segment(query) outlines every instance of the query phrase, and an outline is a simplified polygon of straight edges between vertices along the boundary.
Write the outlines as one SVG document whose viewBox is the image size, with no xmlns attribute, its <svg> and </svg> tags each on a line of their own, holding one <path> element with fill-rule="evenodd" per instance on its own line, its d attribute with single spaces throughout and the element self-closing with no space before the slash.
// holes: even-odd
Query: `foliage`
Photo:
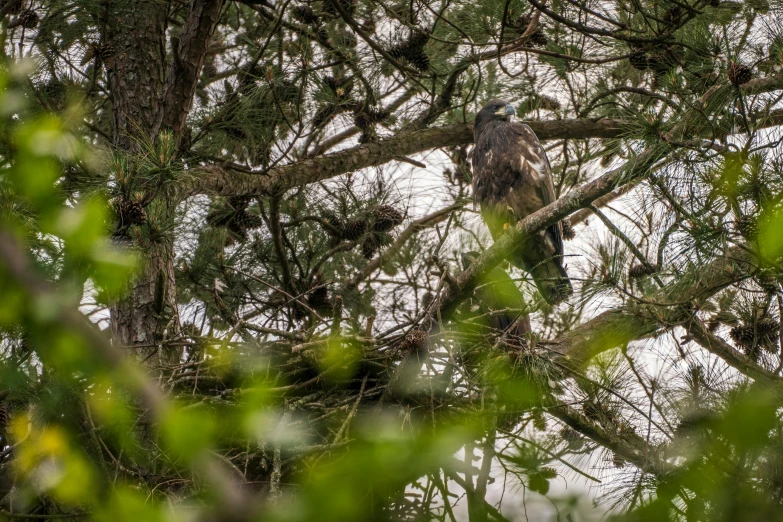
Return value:
<svg viewBox="0 0 783 522">
<path fill-rule="evenodd" d="M 555 520 L 783 520 L 783 325 L 783 167 L 780 135 L 783 64 L 782 4 L 777 1 L 613 2 L 316 0 L 311 2 L 10 0 L 0 2 L 4 54 L 0 68 L 0 511 L 4 517 L 115 520 L 521 520 L 526 513 Z M 545 304 L 525 274 L 508 266 L 470 206 L 470 120 L 486 99 L 509 98 L 545 141 L 563 211 L 551 207 L 519 226 L 541 229 L 563 219 L 574 237 L 565 247 L 577 295 L 556 309 Z"/>
</svg>

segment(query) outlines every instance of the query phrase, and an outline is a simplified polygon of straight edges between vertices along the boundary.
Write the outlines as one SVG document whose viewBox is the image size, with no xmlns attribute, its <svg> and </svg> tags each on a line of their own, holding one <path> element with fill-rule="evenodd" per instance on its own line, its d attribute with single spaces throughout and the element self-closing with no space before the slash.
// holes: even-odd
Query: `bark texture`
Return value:
<svg viewBox="0 0 783 522">
<path fill-rule="evenodd" d="M 107 65 L 113 116 L 113 143 L 116 148 L 128 151 L 138 150 L 141 140 L 149 139 L 149 133 L 161 108 L 159 97 L 164 83 L 166 4 L 157 0 L 120 0 L 112 4 L 108 39 L 113 55 Z"/>
<path fill-rule="evenodd" d="M 167 3 L 155 0 L 143 0 L 138 2 L 120 1 L 112 5 L 110 40 L 116 53 L 109 76 L 114 123 L 113 143 L 119 151 L 132 153 L 138 151 L 142 142 L 153 143 L 161 129 L 172 129 L 177 136 L 183 129 L 192 101 L 209 42 L 218 22 L 223 0 L 192 0 L 184 27 L 178 38 L 174 38 L 173 58 L 166 77 L 164 73 L 167 64 L 165 44 Z M 177 328 L 173 238 L 165 234 L 147 247 L 142 256 L 142 267 L 126 298 L 111 307 L 111 323 L 114 339 L 123 345 L 139 347 L 138 356 L 146 356 L 160 341 L 168 328 Z M 175 215 L 176 201 L 167 193 L 158 189 L 158 193 L 148 194 L 150 200 L 158 199 L 164 211 L 160 219 L 166 221 Z"/>
<path fill-rule="evenodd" d="M 378 142 L 366 144 L 323 156 L 269 169 L 265 172 L 251 173 L 234 171 L 218 165 L 206 166 L 195 170 L 192 178 L 182 185 L 183 196 L 200 194 L 235 195 L 245 194 L 250 195 L 273 194 L 361 169 L 384 164 L 398 157 L 410 155 L 438 148 L 468 144 L 473 142 L 472 124 L 455 124 L 439 127 L 408 131 Z M 621 136 L 627 124 L 624 120 L 605 119 L 601 120 L 581 119 L 534 121 L 526 122 L 541 140 L 562 139 L 610 138 Z"/>
<path fill-rule="evenodd" d="M 172 44 L 178 43 L 177 48 L 172 49 L 174 55 L 169 70 L 162 102 L 162 109 L 159 113 L 155 134 L 162 129 L 170 129 L 177 135 L 183 130 L 187 116 L 190 110 L 201 70 L 208 47 L 218 22 L 223 2 L 222 0 L 193 0 L 184 29 L 178 39 L 173 39 Z"/>
</svg>

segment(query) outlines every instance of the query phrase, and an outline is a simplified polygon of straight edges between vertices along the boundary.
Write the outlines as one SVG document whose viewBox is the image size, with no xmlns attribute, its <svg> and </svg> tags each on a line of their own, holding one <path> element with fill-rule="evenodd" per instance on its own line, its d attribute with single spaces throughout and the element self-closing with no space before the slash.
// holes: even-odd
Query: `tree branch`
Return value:
<svg viewBox="0 0 783 522">
<path fill-rule="evenodd" d="M 194 97 L 200 73 L 209 43 L 217 25 L 224 0 L 193 0 L 188 16 L 178 40 L 178 46 L 172 50 L 174 54 L 166 82 L 161 108 L 156 120 L 152 135 L 156 135 L 163 129 L 172 129 L 177 135 L 182 131 Z"/>
<path fill-rule="evenodd" d="M 338 152 L 296 162 L 288 165 L 273 167 L 264 172 L 247 173 L 231 171 L 217 164 L 193 169 L 192 176 L 180 184 L 179 191 L 183 197 L 199 194 L 234 195 L 257 195 L 274 193 L 328 179 L 364 168 L 381 165 L 393 160 L 396 156 L 407 156 L 432 149 L 467 144 L 473 141 L 472 124 L 454 124 L 445 126 L 405 132 L 378 142 L 364 144 Z M 526 122 L 541 140 L 564 139 L 610 138 L 622 136 L 629 122 L 625 120 L 605 119 L 600 120 L 586 119 L 565 119 L 561 120 Z"/>
<path fill-rule="evenodd" d="M 561 355 L 567 356 L 571 364 L 579 364 L 605 351 L 654 334 L 661 329 L 680 324 L 686 325 L 693 320 L 693 312 L 698 306 L 724 288 L 742 278 L 752 261 L 750 252 L 740 247 L 734 247 L 707 266 L 697 270 L 699 276 L 697 280 L 681 277 L 673 284 L 659 291 L 650 299 L 643 303 L 631 302 L 619 308 L 607 311 L 565 333 L 548 347 Z"/>
</svg>

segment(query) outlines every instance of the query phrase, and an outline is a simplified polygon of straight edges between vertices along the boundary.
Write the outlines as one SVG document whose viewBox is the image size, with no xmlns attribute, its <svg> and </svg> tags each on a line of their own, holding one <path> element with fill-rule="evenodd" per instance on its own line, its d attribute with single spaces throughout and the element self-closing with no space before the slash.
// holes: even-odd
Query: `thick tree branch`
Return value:
<svg viewBox="0 0 783 522">
<path fill-rule="evenodd" d="M 698 343 L 708 351 L 719 357 L 729 365 L 756 381 L 774 385 L 783 390 L 783 377 L 776 374 L 762 367 L 733 347 L 726 341 L 709 331 L 704 323 L 694 317 L 687 325 L 687 331 Z"/>
<path fill-rule="evenodd" d="M 178 40 L 172 39 L 173 43 L 179 42 L 173 50 L 174 58 L 171 64 L 166 82 L 161 108 L 152 133 L 156 135 L 161 129 L 171 129 L 177 134 L 182 131 L 193 100 L 200 73 L 209 44 L 218 22 L 224 0 L 192 0 L 187 19 Z"/>
<path fill-rule="evenodd" d="M 472 124 L 456 124 L 404 132 L 379 142 L 363 144 L 346 150 L 269 169 L 265 172 L 249 173 L 230 171 L 218 165 L 194 168 L 192 177 L 182 183 L 180 190 L 182 196 L 201 194 L 232 195 L 258 195 L 274 193 L 332 178 L 353 171 L 386 163 L 398 156 L 407 156 L 437 148 L 461 145 L 473 142 Z M 541 140 L 564 139 L 612 138 L 623 135 L 629 122 L 615 119 L 566 119 L 562 120 L 527 122 Z"/>
<path fill-rule="evenodd" d="M 177 190 L 182 197 L 200 194 L 211 194 L 228 196 L 269 194 L 320 181 L 365 168 L 384 164 L 400 156 L 407 156 L 433 149 L 468 144 L 473 142 L 472 124 L 454 124 L 435 128 L 427 128 L 401 132 L 395 136 L 377 142 L 363 144 L 349 149 L 272 168 L 264 172 L 251 173 L 231 171 L 219 165 L 202 166 L 192 170 L 192 176 L 181 184 Z M 526 122 L 542 141 L 562 139 L 618 138 L 625 135 L 633 124 L 631 120 L 613 119 L 591 119 L 587 118 Z M 783 74 L 755 80 L 742 86 L 742 91 L 747 94 L 767 92 L 783 88 Z M 780 118 L 775 112 L 765 115 L 759 114 L 755 120 L 760 128 L 780 125 Z M 700 132 L 690 129 L 690 135 L 707 134 L 702 128 Z M 714 140 L 720 136 L 708 136 Z M 711 97 L 709 92 L 703 98 Z"/>
<path fill-rule="evenodd" d="M 707 266 L 694 271 L 699 278 L 681 277 L 673 284 L 661 290 L 652 298 L 642 303 L 632 302 L 619 308 L 607 311 L 565 333 L 548 347 L 561 355 L 567 356 L 572 364 L 579 364 L 605 351 L 654 334 L 662 329 L 681 324 L 688 329 L 693 319 L 693 312 L 702 303 L 724 288 L 738 281 L 750 270 L 753 255 L 741 247 L 734 247 Z"/>
</svg>

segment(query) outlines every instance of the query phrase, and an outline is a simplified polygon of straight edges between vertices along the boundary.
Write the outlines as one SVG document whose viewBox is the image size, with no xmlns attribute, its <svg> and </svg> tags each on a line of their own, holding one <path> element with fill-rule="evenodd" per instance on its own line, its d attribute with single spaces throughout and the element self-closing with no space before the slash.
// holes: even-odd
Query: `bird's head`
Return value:
<svg viewBox="0 0 783 522">
<path fill-rule="evenodd" d="M 516 114 L 513 105 L 504 100 L 490 100 L 481 110 L 477 115 L 474 123 L 474 127 L 477 128 L 482 126 L 491 121 L 509 121 Z"/>
</svg>

